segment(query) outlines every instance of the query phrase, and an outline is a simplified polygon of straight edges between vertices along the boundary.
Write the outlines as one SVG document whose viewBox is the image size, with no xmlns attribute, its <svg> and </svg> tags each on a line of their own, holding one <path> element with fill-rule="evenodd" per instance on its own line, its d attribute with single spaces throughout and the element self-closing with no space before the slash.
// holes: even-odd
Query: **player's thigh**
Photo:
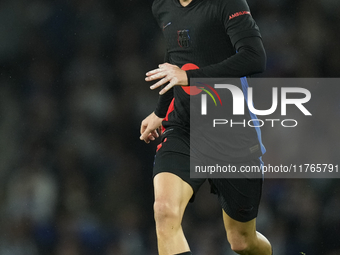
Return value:
<svg viewBox="0 0 340 255">
<path fill-rule="evenodd" d="M 248 222 L 256 218 L 258 213 L 259 206 L 261 198 L 263 181 L 262 178 L 236 178 L 222 179 L 219 178 L 215 179 L 209 179 L 213 191 L 218 195 L 218 199 L 222 208 L 227 215 L 233 219 L 239 222 Z M 247 162 L 234 164 L 238 168 L 242 165 L 255 165 L 260 164 L 258 159 Z"/>
<path fill-rule="evenodd" d="M 167 208 L 172 210 L 176 210 L 175 214 L 183 215 L 185 209 L 187 205 L 193 194 L 193 190 L 191 186 L 186 182 L 176 175 L 172 173 L 168 172 L 162 172 L 157 174 L 154 178 L 154 184 L 155 204 L 156 208 L 158 206 L 163 208 Z"/>
<path fill-rule="evenodd" d="M 190 140 L 189 135 L 179 128 L 166 129 L 166 137 L 162 137 L 162 141 L 159 145 L 155 157 L 153 170 L 155 193 L 155 198 L 162 200 L 166 199 L 170 202 L 182 203 L 186 204 L 188 199 L 193 203 L 196 193 L 205 181 L 205 179 L 200 179 L 190 178 L 190 161 L 191 157 L 190 152 Z"/>
</svg>

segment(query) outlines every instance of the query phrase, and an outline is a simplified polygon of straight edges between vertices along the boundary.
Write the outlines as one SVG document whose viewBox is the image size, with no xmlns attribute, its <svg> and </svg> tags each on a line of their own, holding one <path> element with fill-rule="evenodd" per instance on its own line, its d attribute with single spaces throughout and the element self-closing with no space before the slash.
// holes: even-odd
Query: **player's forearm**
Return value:
<svg viewBox="0 0 340 255">
<path fill-rule="evenodd" d="M 248 37 L 250 38 L 245 38 L 236 43 L 235 48 L 237 49 L 238 53 L 227 59 L 219 63 L 204 67 L 200 69 L 192 70 L 187 71 L 188 79 L 192 78 L 207 77 L 239 77 L 248 76 L 253 74 L 262 72 L 265 70 L 266 62 L 266 56 L 264 48 L 262 42 L 261 38 L 257 37 Z"/>
<path fill-rule="evenodd" d="M 158 117 L 163 118 L 165 117 L 169 106 L 173 98 L 173 88 L 164 94 L 159 96 L 158 102 L 156 108 L 154 112 Z"/>
</svg>

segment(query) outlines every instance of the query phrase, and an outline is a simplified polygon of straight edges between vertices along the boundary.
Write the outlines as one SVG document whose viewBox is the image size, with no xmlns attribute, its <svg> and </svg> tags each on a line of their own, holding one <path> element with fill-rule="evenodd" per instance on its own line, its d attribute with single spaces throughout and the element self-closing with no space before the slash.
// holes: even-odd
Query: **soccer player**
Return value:
<svg viewBox="0 0 340 255">
<path fill-rule="evenodd" d="M 252 17 L 248 6 L 245 0 L 154 0 L 152 8 L 154 16 L 163 32 L 167 47 L 165 58 L 165 63 L 159 65 L 157 69 L 150 71 L 146 74 L 146 81 L 153 81 L 158 80 L 150 89 L 155 89 L 161 87 L 159 100 L 155 111 L 142 121 L 140 139 L 148 143 L 159 137 L 159 128 L 163 126 L 162 141 L 158 146 L 153 169 L 155 202 L 154 203 L 154 213 L 159 255 L 192 254 L 183 232 L 181 223 L 185 209 L 189 201 L 193 202 L 196 192 L 206 179 L 196 179 L 190 178 L 190 96 L 185 89 L 190 85 L 190 78 L 213 77 L 243 77 L 264 71 L 265 67 L 266 57 L 258 27 Z M 262 178 L 252 179 L 233 179 L 208 179 L 213 192 L 217 194 L 222 208 L 224 225 L 226 230 L 227 238 L 233 251 L 239 254 L 260 255 L 272 255 L 272 249 L 270 243 L 263 235 L 256 231 L 256 222 L 262 187 Z M 232 133 L 222 139 L 226 147 L 225 153 L 227 161 L 235 165 L 261 165 L 260 158 L 265 151 L 262 145 L 259 131 L 254 128 L 245 128 L 241 130 L 230 129 Z M 189 68 L 194 66 L 200 69 Z"/>
</svg>

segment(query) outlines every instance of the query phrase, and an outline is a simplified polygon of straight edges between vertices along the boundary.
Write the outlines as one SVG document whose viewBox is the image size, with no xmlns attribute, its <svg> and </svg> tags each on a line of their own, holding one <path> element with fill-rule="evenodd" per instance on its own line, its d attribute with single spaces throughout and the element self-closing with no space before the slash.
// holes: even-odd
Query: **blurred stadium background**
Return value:
<svg viewBox="0 0 340 255">
<path fill-rule="evenodd" d="M 152 209 L 153 198 L 151 173 L 155 145 L 146 145 L 139 140 L 139 126 L 142 119 L 152 111 L 157 99 L 157 93 L 150 91 L 143 75 L 163 60 L 164 46 L 160 32 L 151 14 L 151 0 L 29 0 L 0 0 L 0 245 L 0 255 L 147 255 L 157 254 Z M 268 58 L 268 67 L 262 77 L 338 77 L 340 68 L 340 43 L 339 38 L 340 0 L 248 0 L 252 13 L 261 29 Z M 266 180 L 258 224 L 259 228 L 272 242 L 276 255 L 321 255 L 340 255 L 340 181 L 325 179 L 285 180 Z M 215 197 L 204 187 L 195 203 L 189 206 L 184 221 L 184 228 L 195 255 L 231 255 L 224 233 L 220 210 Z M 308 159 L 314 155 L 322 155 L 334 163 L 339 163 L 339 147 L 331 148 L 327 142 L 339 138 L 339 107 L 330 113 L 335 124 L 330 127 L 319 126 L 319 134 L 309 133 L 308 128 L 299 135 L 306 137 L 304 147 L 287 142 L 290 133 L 264 132 L 263 139 L 268 151 L 263 160 L 279 165 L 283 157 Z M 340 89 L 328 94 L 333 100 L 339 97 Z M 314 111 L 322 111 L 322 107 L 315 107 Z"/>
</svg>

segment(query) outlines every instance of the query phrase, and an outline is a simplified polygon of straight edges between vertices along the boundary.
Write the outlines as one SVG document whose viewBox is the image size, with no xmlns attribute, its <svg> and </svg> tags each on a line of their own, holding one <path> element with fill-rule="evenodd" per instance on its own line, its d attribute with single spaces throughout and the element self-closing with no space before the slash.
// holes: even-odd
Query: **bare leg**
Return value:
<svg viewBox="0 0 340 255">
<path fill-rule="evenodd" d="M 246 222 L 240 222 L 235 220 L 231 218 L 223 211 L 223 218 L 225 227 L 227 234 L 227 238 L 231 246 L 232 250 L 239 254 L 244 255 L 272 255 L 272 250 L 271 245 L 267 239 L 260 233 L 256 231 L 256 219 Z"/>
<path fill-rule="evenodd" d="M 190 185 L 177 176 L 171 173 L 164 172 L 157 174 L 154 178 L 154 190 L 155 194 L 154 213 L 156 224 L 156 229 L 158 245 L 158 250 L 160 255 L 172 255 L 190 251 L 190 249 L 183 232 L 181 224 L 185 209 L 193 193 L 193 191 Z"/>
</svg>

